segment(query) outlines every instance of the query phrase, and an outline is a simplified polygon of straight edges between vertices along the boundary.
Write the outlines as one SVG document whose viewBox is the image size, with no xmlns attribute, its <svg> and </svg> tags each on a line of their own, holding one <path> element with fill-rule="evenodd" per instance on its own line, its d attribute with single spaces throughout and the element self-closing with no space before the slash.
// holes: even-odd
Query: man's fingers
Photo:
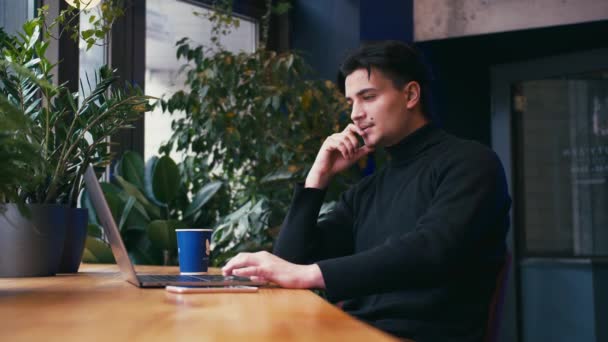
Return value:
<svg viewBox="0 0 608 342">
<path fill-rule="evenodd" d="M 348 125 L 347 126 L 344 131 L 349 131 L 356 134 L 362 136 L 366 134 L 359 128 L 359 127 L 352 123 Z"/>
<path fill-rule="evenodd" d="M 257 266 L 247 266 L 249 267 L 238 268 L 233 270 L 232 273 L 233 275 L 245 277 L 265 277 L 265 273 L 261 267 Z"/>
<path fill-rule="evenodd" d="M 268 282 L 268 281 L 265 277 L 257 276 L 250 276 L 250 280 L 256 282 Z"/>
<path fill-rule="evenodd" d="M 350 150 L 348 146 L 347 147 L 347 143 L 342 140 L 338 143 L 339 145 L 339 149 L 344 159 L 350 159 Z"/>
<path fill-rule="evenodd" d="M 334 134 L 336 135 L 333 135 L 328 139 L 327 144 L 326 150 L 329 152 L 333 151 L 337 151 L 341 154 L 344 159 L 348 159 L 348 152 L 346 147 L 344 143 L 339 134 Z"/>
<path fill-rule="evenodd" d="M 370 153 L 374 151 L 375 149 L 366 145 L 365 145 L 360 148 L 358 148 L 355 154 L 355 157 L 357 160 Z"/>
<path fill-rule="evenodd" d="M 351 131 L 344 133 L 345 137 L 345 139 L 349 142 L 351 150 L 351 154 L 354 155 L 359 145 L 359 143 L 355 135 L 352 131 Z"/>
<path fill-rule="evenodd" d="M 222 269 L 222 273 L 225 275 L 230 275 L 234 269 L 243 267 L 255 264 L 255 258 L 253 258 L 253 254 L 249 253 L 240 253 L 229 261 Z"/>
<path fill-rule="evenodd" d="M 348 158 L 350 159 L 354 154 L 355 150 L 355 146 L 354 146 L 349 138 L 347 133 L 342 133 L 339 138 L 340 140 L 340 145 L 344 146 L 347 152 Z"/>
</svg>

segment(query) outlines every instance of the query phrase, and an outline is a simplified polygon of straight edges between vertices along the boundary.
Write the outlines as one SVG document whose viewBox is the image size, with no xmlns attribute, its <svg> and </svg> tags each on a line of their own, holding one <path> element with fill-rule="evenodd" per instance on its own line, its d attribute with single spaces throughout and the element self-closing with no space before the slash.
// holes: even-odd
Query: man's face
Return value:
<svg viewBox="0 0 608 342">
<path fill-rule="evenodd" d="M 395 88 L 391 80 L 384 76 L 378 69 L 372 68 L 369 77 L 366 69 L 358 69 L 346 77 L 345 84 L 345 94 L 347 99 L 352 106 L 351 118 L 355 125 L 364 131 L 362 137 L 366 145 L 371 147 L 382 146 L 390 146 L 396 144 L 409 133 L 411 112 L 408 108 L 408 96 L 407 85 L 401 90 Z"/>
</svg>

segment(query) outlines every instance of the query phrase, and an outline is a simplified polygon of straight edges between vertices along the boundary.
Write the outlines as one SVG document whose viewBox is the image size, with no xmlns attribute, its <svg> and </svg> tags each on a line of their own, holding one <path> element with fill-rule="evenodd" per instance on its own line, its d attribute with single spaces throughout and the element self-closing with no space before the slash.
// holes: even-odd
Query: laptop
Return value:
<svg viewBox="0 0 608 342">
<path fill-rule="evenodd" d="M 112 215 L 92 166 L 93 165 L 89 165 L 84 176 L 85 185 L 92 203 L 96 211 L 106 236 L 110 244 L 111 249 L 123 277 L 126 281 L 140 288 L 155 288 L 164 287 L 169 285 L 178 286 L 255 286 L 266 285 L 266 282 L 253 281 L 246 277 L 214 275 L 177 275 L 155 274 L 138 275 L 135 271 Z"/>
</svg>

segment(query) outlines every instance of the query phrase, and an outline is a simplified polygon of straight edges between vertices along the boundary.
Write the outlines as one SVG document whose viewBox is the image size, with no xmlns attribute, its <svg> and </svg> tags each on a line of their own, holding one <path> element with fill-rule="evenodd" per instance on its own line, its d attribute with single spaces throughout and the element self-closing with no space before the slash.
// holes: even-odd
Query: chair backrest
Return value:
<svg viewBox="0 0 608 342">
<path fill-rule="evenodd" d="M 496 287 L 489 306 L 489 312 L 484 341 L 487 342 L 493 342 L 497 341 L 498 333 L 500 327 L 500 323 L 502 319 L 502 310 L 505 298 L 507 286 L 512 260 L 512 254 L 507 250 L 503 266 L 497 277 L 496 283 Z"/>
</svg>

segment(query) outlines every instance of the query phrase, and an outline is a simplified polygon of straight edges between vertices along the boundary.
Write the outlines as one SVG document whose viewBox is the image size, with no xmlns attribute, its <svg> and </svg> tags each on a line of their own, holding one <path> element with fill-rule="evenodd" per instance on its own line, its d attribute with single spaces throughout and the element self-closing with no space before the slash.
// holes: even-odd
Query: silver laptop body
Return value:
<svg viewBox="0 0 608 342">
<path fill-rule="evenodd" d="M 248 278 L 235 276 L 205 275 L 137 275 L 135 271 L 110 210 L 92 166 L 90 164 L 85 172 L 84 179 L 87 191 L 92 202 L 109 243 L 113 254 L 122 275 L 125 280 L 138 287 L 149 288 L 154 288 L 163 287 L 168 285 L 187 286 L 227 286 L 244 285 L 255 286 L 264 285 L 267 283 L 252 281 Z"/>
</svg>

